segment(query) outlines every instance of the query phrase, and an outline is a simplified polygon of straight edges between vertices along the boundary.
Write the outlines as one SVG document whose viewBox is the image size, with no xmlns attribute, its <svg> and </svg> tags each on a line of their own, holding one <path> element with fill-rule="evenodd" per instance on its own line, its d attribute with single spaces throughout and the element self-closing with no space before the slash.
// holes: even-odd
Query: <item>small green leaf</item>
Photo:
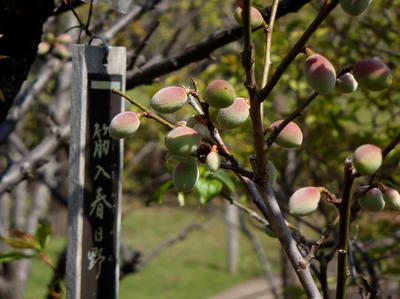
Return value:
<svg viewBox="0 0 400 299">
<path fill-rule="evenodd" d="M 4 263 L 19 259 L 26 258 L 30 258 L 34 257 L 34 255 L 26 254 L 21 252 L 15 251 L 8 251 L 10 252 L 5 252 L 1 254 L 0 255 L 0 263 Z"/>
<path fill-rule="evenodd" d="M 185 198 L 184 193 L 180 192 L 178 194 L 178 201 L 181 207 L 185 205 Z"/>
<path fill-rule="evenodd" d="M 199 178 L 199 179 L 196 185 L 196 189 L 198 192 L 200 196 L 200 200 L 201 204 L 205 205 L 207 203 L 221 192 L 223 184 L 218 180 L 207 180 L 203 178 Z"/>
<path fill-rule="evenodd" d="M 226 172 L 222 170 L 218 170 L 218 171 L 214 173 L 210 176 L 212 179 L 216 179 L 220 181 L 233 193 L 235 193 L 235 185 L 233 181 Z"/>
<path fill-rule="evenodd" d="M 12 247 L 17 248 L 26 249 L 31 248 L 29 249 L 34 249 L 36 248 L 35 244 L 36 246 L 35 242 L 29 240 L 29 241 L 17 238 L 13 238 L 7 237 L 0 235 L 0 239 Z"/>
<path fill-rule="evenodd" d="M 159 187 L 156 191 L 151 194 L 149 198 L 146 202 L 145 204 L 148 205 L 152 202 L 155 202 L 162 203 L 162 199 L 166 192 L 173 187 L 172 181 L 170 180 L 169 180 Z"/>
<path fill-rule="evenodd" d="M 40 219 L 38 227 L 36 230 L 35 235 L 36 241 L 40 244 L 40 248 L 43 250 L 45 250 L 49 241 L 51 232 L 52 232 L 52 228 L 50 224 L 47 221 L 41 220 Z"/>
</svg>

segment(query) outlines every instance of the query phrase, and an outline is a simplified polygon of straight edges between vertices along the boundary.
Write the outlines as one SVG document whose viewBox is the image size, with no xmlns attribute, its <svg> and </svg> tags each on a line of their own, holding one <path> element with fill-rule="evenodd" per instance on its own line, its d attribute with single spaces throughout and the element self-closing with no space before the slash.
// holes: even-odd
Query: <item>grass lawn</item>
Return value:
<svg viewBox="0 0 400 299">
<path fill-rule="evenodd" d="M 216 209 L 216 214 L 211 222 L 205 229 L 197 230 L 189 234 L 186 239 L 166 248 L 153 260 L 138 273 L 129 275 L 122 280 L 120 286 L 120 299 L 137 298 L 183 298 L 187 299 L 206 298 L 245 280 L 262 275 L 262 271 L 252 247 L 248 239 L 241 235 L 240 244 L 240 259 L 239 272 L 235 274 L 230 274 L 226 271 L 224 214 Z M 180 233 L 184 228 L 196 221 L 202 223 L 212 216 L 207 215 L 199 208 L 184 208 L 160 206 L 140 207 L 133 209 L 122 218 L 122 236 L 133 247 L 142 251 L 145 256 L 161 243 Z M 51 275 L 50 271 L 41 261 L 34 261 L 27 289 L 25 298 L 30 299 L 44 298 L 46 287 Z M 272 267 L 276 270 L 278 266 L 278 258 L 277 241 L 262 234 L 258 234 L 264 245 L 265 251 L 272 263 Z M 62 248 L 65 243 L 64 239 L 52 239 L 50 246 L 54 255 Z"/>
</svg>

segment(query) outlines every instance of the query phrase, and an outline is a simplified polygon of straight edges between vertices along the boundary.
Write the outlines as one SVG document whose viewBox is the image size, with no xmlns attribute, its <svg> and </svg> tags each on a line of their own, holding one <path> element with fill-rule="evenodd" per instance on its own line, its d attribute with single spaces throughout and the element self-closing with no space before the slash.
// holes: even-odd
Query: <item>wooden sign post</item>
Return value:
<svg viewBox="0 0 400 299">
<path fill-rule="evenodd" d="M 73 49 L 73 63 L 71 125 L 69 190 L 68 211 L 67 274 L 67 299 L 85 299 L 89 298 L 108 299 L 118 299 L 119 263 L 119 239 L 121 199 L 122 140 L 112 140 L 108 133 L 108 128 L 111 118 L 123 110 L 123 102 L 119 96 L 112 93 L 112 87 L 125 91 L 126 50 L 122 47 L 110 47 L 108 53 L 104 47 L 85 45 L 76 45 Z"/>
</svg>

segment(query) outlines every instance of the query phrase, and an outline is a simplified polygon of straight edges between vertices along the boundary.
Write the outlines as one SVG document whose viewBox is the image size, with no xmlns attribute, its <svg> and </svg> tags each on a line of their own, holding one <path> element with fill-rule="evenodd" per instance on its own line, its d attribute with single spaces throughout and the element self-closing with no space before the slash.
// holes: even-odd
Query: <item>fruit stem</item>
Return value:
<svg viewBox="0 0 400 299">
<path fill-rule="evenodd" d="M 337 288 L 336 299 L 345 299 L 346 281 L 349 274 L 349 270 L 347 266 L 348 252 L 348 246 L 350 223 L 351 202 L 352 188 L 355 178 L 353 174 L 353 168 L 350 155 L 345 161 L 344 174 L 344 186 L 342 194 L 342 200 L 339 206 L 339 236 L 338 253 L 337 276 Z"/>
<path fill-rule="evenodd" d="M 155 113 L 151 111 L 146 107 L 125 93 L 113 87 L 112 92 L 121 96 L 126 99 L 132 104 L 136 106 L 143 111 L 146 112 L 145 117 L 153 119 L 163 125 L 173 130 L 176 126 L 168 121 L 164 119 Z"/>
</svg>

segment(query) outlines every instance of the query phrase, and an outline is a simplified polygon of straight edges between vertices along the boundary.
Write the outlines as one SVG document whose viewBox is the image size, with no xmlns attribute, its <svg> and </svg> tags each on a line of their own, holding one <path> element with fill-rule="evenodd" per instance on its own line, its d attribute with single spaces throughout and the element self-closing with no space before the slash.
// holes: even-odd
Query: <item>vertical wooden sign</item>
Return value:
<svg viewBox="0 0 400 299">
<path fill-rule="evenodd" d="M 123 110 L 123 102 L 118 95 L 111 93 L 112 87 L 125 91 L 126 50 L 122 47 L 111 47 L 106 58 L 105 48 L 101 47 L 85 45 L 76 45 L 73 49 L 73 64 L 71 122 L 69 191 L 68 212 L 67 275 L 67 299 L 85 299 L 89 298 L 108 299 L 118 298 L 119 265 L 119 241 L 121 198 L 122 140 L 115 140 L 109 137 L 108 130 L 109 123 L 114 116 Z"/>
</svg>

